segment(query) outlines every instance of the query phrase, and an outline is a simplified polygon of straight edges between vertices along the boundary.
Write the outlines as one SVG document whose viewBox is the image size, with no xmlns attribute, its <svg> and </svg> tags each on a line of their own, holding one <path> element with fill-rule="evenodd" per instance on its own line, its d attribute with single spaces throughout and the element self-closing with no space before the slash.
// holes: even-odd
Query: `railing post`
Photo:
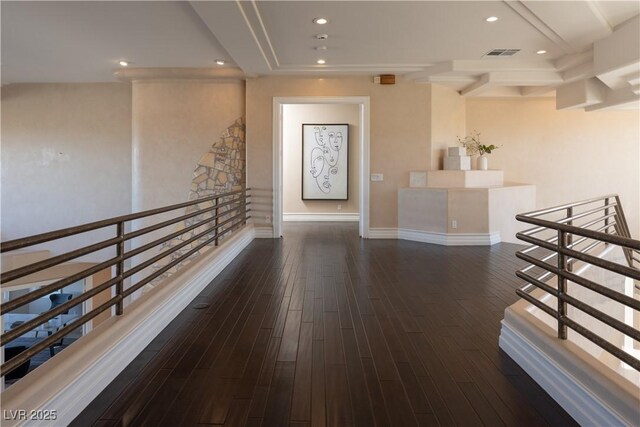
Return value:
<svg viewBox="0 0 640 427">
<path fill-rule="evenodd" d="M 567 339 L 567 327 L 563 320 L 567 313 L 567 304 L 563 298 L 567 290 L 567 280 L 564 273 L 567 269 L 566 257 L 562 251 L 567 245 L 566 239 L 568 234 L 558 229 L 558 243 L 557 247 L 558 271 L 557 281 L 558 295 L 557 299 L 558 327 L 558 338 L 563 340 Z"/>
<path fill-rule="evenodd" d="M 220 198 L 216 197 L 214 202 L 216 207 L 214 211 L 215 218 L 214 223 L 214 235 L 217 236 L 218 234 L 218 225 L 219 221 L 218 214 L 219 210 L 217 206 L 219 205 L 219 199 Z M 218 247 L 218 238 L 216 237 L 214 245 Z"/>
<path fill-rule="evenodd" d="M 124 289 L 123 279 L 122 277 L 124 273 L 124 260 L 123 258 L 125 250 L 124 246 L 124 240 L 125 226 L 124 221 L 117 222 L 117 235 L 120 240 L 117 244 L 116 249 L 116 255 L 119 259 L 116 265 L 116 276 L 118 280 L 116 284 L 116 296 L 121 298 L 116 302 L 116 315 L 118 316 L 123 314 L 123 299 L 122 297 Z"/>
<path fill-rule="evenodd" d="M 604 200 L 605 212 L 604 210 L 605 218 L 605 226 L 604 231 L 605 233 L 609 233 L 609 216 L 608 218 L 609 212 L 609 199 L 607 196 Z M 605 243 L 605 245 L 608 245 L 608 243 Z"/>
<path fill-rule="evenodd" d="M 244 209 L 244 214 L 242 224 L 245 225 L 246 225 L 246 221 L 247 211 L 246 213 L 247 205 L 247 192 L 246 188 L 244 188 L 242 194 L 243 199 L 242 206 L 243 211 Z"/>
<path fill-rule="evenodd" d="M 565 234 L 566 238 L 566 247 L 570 247 L 573 243 L 573 235 L 571 234 Z M 568 219 L 573 217 L 573 207 L 569 207 L 568 209 L 567 207 L 567 215 Z M 566 265 L 567 270 L 570 272 L 573 270 L 572 265 L 573 267 L 573 262 L 567 262 Z M 566 223 L 571 226 L 573 225 L 573 220 L 571 219 Z"/>
</svg>

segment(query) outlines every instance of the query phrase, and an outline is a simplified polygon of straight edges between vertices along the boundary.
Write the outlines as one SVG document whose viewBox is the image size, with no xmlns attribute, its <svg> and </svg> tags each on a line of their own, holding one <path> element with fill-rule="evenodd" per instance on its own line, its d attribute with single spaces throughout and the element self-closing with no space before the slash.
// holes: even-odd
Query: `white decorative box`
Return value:
<svg viewBox="0 0 640 427">
<path fill-rule="evenodd" d="M 446 156 L 444 159 L 444 170 L 471 170 L 471 160 L 470 156 Z"/>
<path fill-rule="evenodd" d="M 410 171 L 410 187 L 414 188 L 421 187 L 426 187 L 427 183 L 427 172 L 425 171 Z"/>
<path fill-rule="evenodd" d="M 455 157 L 460 157 L 467 156 L 466 148 L 465 147 L 461 147 L 455 146 L 457 147 L 448 147 L 448 156 Z"/>
</svg>

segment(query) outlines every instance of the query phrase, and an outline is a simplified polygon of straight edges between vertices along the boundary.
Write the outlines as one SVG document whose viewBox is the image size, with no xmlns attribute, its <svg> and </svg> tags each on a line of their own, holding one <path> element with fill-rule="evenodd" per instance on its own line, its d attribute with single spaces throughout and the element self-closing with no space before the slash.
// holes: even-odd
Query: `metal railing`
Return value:
<svg viewBox="0 0 640 427">
<path fill-rule="evenodd" d="M 115 315 L 123 315 L 126 298 L 211 244 L 216 246 L 224 235 L 244 225 L 249 217 L 249 188 L 213 195 L 178 204 L 117 217 L 0 243 L 0 252 L 5 253 L 109 227 L 116 227 L 114 237 L 59 255 L 2 273 L 0 279 L 4 287 L 19 279 L 28 279 L 30 275 L 95 252 L 109 249 L 116 254 L 102 262 L 13 299 L 1 302 L 0 312 L 3 316 L 40 298 L 62 289 L 105 269 L 115 268 L 115 274 L 107 281 L 81 293 L 68 301 L 2 333 L 0 337 L 0 345 L 4 346 L 32 331 L 55 317 L 109 289 L 115 289 L 110 299 L 64 325 L 44 339 L 0 365 L 0 376 L 4 376 L 18 367 L 40 352 L 49 348 L 69 334 L 111 307 L 115 307 Z M 148 235 L 155 240 L 127 251 L 126 246 L 131 246 L 134 239 L 179 223 L 183 224 L 177 230 L 159 237 Z M 152 222 L 161 216 L 185 207 L 185 214 L 131 231 L 131 221 L 142 220 Z M 162 244 L 158 254 L 134 265 L 135 257 L 148 252 Z M 161 266 L 156 264 L 167 256 L 171 261 Z M 144 276 L 133 283 L 136 274 Z M 153 269 L 151 273 L 145 275 L 143 270 Z"/>
<path fill-rule="evenodd" d="M 516 235 L 519 239 L 533 245 L 516 253 L 517 257 L 529 263 L 527 267 L 517 271 L 516 275 L 528 283 L 515 292 L 521 297 L 557 320 L 557 334 L 559 339 L 567 339 L 567 327 L 573 330 L 635 369 L 640 371 L 640 360 L 610 342 L 570 316 L 568 306 L 572 306 L 634 340 L 640 341 L 640 331 L 567 292 L 569 283 L 588 289 L 633 310 L 640 311 L 640 301 L 575 273 L 576 264 L 593 266 L 640 281 L 640 271 L 637 264 L 640 260 L 640 241 L 631 238 L 619 197 L 615 194 L 518 215 L 516 220 L 536 226 Z M 604 245 L 616 245 L 622 249 L 626 262 L 622 264 L 593 255 L 597 248 L 603 249 Z M 545 295 L 551 295 L 558 300 L 554 308 L 543 301 Z M 541 288 L 543 297 L 537 297 L 531 292 Z"/>
</svg>

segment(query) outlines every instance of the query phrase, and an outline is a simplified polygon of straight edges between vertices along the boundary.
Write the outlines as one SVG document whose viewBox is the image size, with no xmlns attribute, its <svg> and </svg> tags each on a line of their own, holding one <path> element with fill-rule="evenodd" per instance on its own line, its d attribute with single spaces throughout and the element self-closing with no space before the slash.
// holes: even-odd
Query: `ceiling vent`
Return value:
<svg viewBox="0 0 640 427">
<path fill-rule="evenodd" d="M 484 55 L 484 56 L 495 57 L 499 56 L 502 57 L 512 56 L 519 52 L 522 49 L 493 49 Z"/>
</svg>

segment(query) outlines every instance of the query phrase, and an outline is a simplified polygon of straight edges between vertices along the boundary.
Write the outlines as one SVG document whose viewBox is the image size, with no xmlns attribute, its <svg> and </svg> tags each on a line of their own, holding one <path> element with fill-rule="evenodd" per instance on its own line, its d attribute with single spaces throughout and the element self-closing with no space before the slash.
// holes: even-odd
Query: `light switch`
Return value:
<svg viewBox="0 0 640 427">
<path fill-rule="evenodd" d="M 372 173 L 371 176 L 371 181 L 377 181 L 375 182 L 384 181 L 384 177 L 382 173 Z"/>
</svg>

